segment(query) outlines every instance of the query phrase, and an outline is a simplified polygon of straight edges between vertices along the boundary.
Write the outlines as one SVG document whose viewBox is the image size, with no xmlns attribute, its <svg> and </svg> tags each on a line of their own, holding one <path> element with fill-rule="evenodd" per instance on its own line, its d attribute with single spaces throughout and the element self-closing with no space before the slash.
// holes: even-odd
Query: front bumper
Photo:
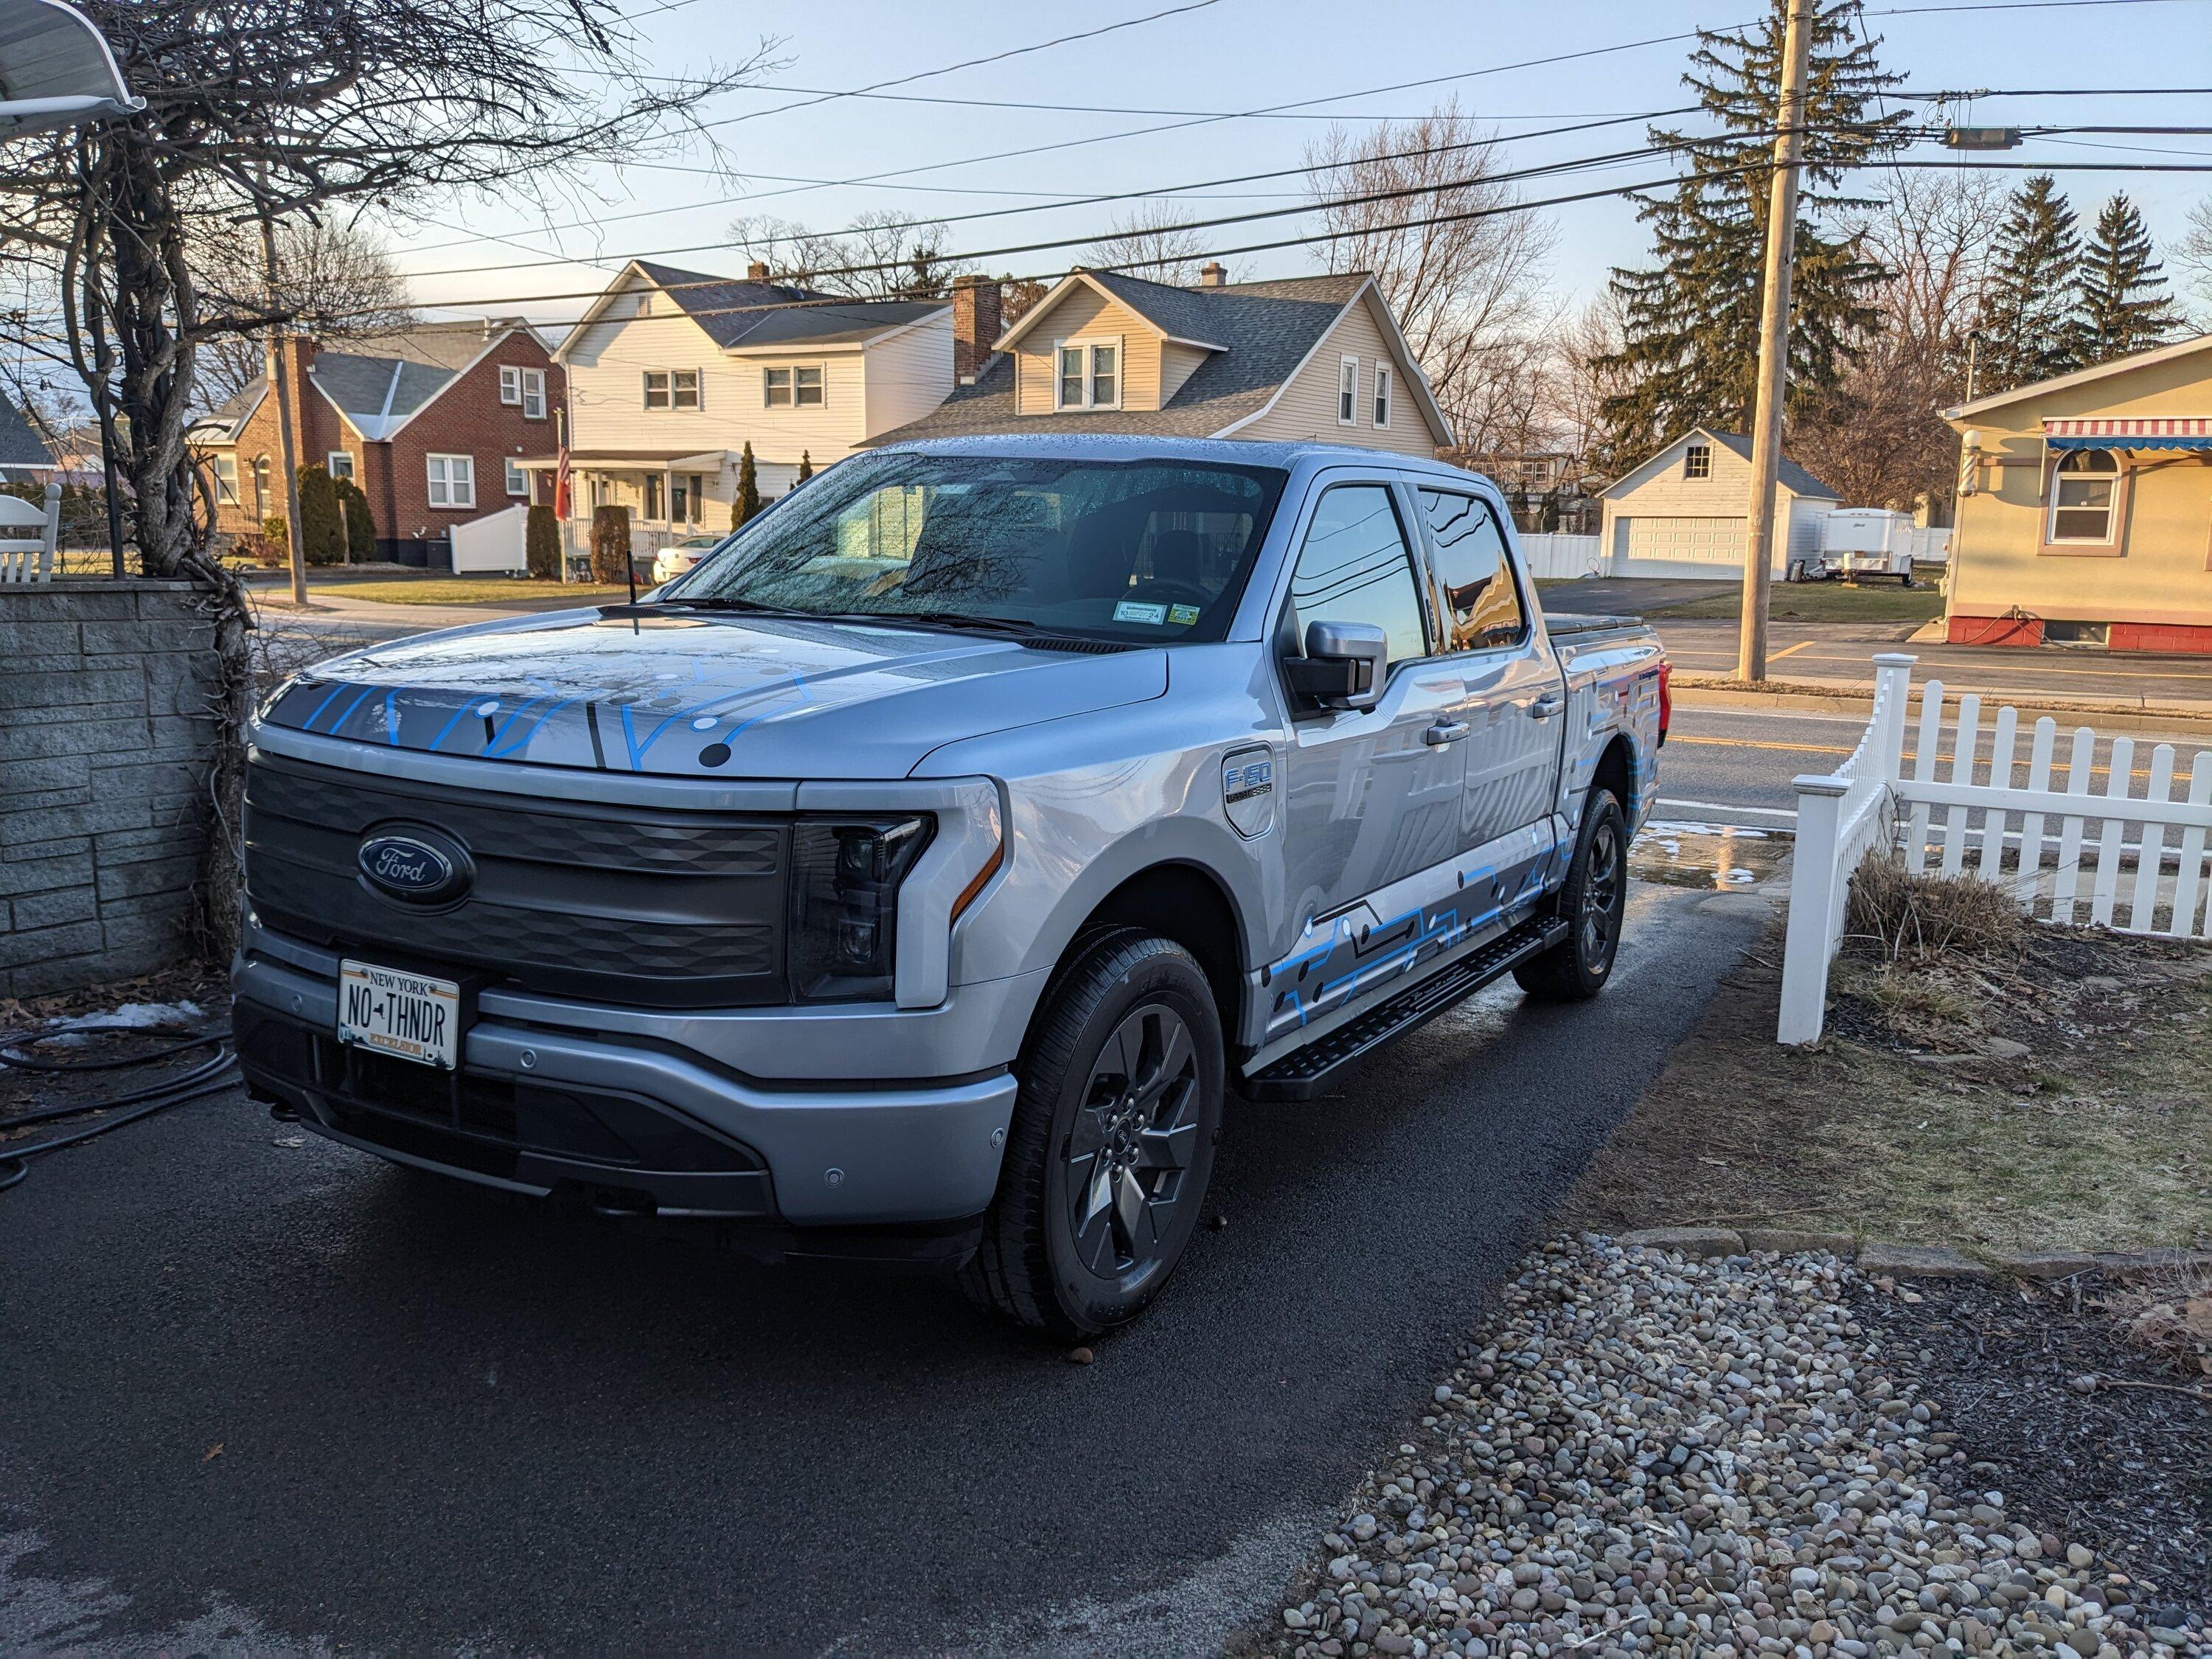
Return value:
<svg viewBox="0 0 2212 1659">
<path fill-rule="evenodd" d="M 482 1011 L 466 1033 L 458 1074 L 349 1054 L 336 1043 L 336 976 L 250 954 L 235 969 L 237 1048 L 249 1083 L 296 1109 L 320 1133 L 389 1158 L 504 1189 L 537 1194 L 574 1189 L 599 1207 L 674 1216 L 776 1219 L 799 1228 L 945 1222 L 979 1215 L 994 1192 L 1017 1085 L 1003 1069 L 958 1080 L 848 1082 L 768 1086 L 690 1051 L 617 1033 L 555 1029 Z"/>
</svg>

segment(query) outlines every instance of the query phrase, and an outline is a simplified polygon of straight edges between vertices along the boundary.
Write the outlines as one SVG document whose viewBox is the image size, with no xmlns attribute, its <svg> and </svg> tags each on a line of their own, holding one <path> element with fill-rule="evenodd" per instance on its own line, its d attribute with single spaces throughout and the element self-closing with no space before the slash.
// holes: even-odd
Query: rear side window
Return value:
<svg viewBox="0 0 2212 1659">
<path fill-rule="evenodd" d="M 1479 498 L 1451 492 L 1423 489 L 1419 495 L 1430 529 L 1438 575 L 1444 594 L 1450 652 L 1490 648 L 1518 642 L 1525 633 L 1525 619 L 1510 568 L 1503 533 L 1491 507 Z"/>
<path fill-rule="evenodd" d="M 1381 485 L 1342 485 L 1327 490 L 1317 505 L 1291 577 L 1291 598 L 1301 630 L 1316 620 L 1381 625 L 1389 638 L 1389 664 L 1419 658 L 1427 653 L 1423 610 L 1409 550 L 1389 490 Z"/>
</svg>

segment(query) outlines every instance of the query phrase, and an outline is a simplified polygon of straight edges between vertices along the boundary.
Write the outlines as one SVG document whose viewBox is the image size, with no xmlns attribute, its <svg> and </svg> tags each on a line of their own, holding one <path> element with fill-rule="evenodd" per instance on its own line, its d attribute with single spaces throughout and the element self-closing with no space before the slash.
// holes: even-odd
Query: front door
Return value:
<svg viewBox="0 0 2212 1659">
<path fill-rule="evenodd" d="M 1419 877 L 1430 872 L 1448 891 L 1451 861 L 1461 849 L 1465 746 L 1452 725 L 1463 690 L 1459 668 L 1436 657 L 1427 589 L 1394 484 L 1377 479 L 1332 483 L 1318 499 L 1304 532 L 1291 576 L 1287 623 L 1295 638 L 1313 621 L 1377 623 L 1389 638 L 1382 696 L 1373 709 L 1309 714 L 1295 722 L 1285 762 L 1282 830 L 1287 893 L 1299 931 L 1289 954 L 1271 969 L 1270 1038 L 1344 1003 L 1410 963 L 1428 929 Z"/>
<path fill-rule="evenodd" d="M 1465 689 L 1458 718 L 1468 725 L 1461 836 L 1473 858 L 1469 884 L 1488 883 L 1505 908 L 1540 890 L 1549 868 L 1565 719 L 1563 684 L 1557 659 L 1518 589 L 1497 504 L 1477 494 L 1425 488 L 1418 491 L 1443 612 L 1445 661 L 1459 672 Z"/>
</svg>

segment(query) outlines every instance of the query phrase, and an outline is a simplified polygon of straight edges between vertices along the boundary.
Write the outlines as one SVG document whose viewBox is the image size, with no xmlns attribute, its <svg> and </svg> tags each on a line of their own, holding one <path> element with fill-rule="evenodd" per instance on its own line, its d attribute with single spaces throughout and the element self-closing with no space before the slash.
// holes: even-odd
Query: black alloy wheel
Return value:
<svg viewBox="0 0 2212 1659">
<path fill-rule="evenodd" d="M 1098 1054 L 1062 1153 L 1068 1224 L 1078 1260 L 1100 1279 L 1127 1280 L 1149 1273 L 1156 1264 L 1163 1238 L 1173 1235 L 1176 1206 L 1183 1200 L 1199 1134 L 1199 1072 L 1195 1046 L 1183 1018 L 1163 1003 L 1135 1008 L 1121 1021 Z"/>
</svg>

